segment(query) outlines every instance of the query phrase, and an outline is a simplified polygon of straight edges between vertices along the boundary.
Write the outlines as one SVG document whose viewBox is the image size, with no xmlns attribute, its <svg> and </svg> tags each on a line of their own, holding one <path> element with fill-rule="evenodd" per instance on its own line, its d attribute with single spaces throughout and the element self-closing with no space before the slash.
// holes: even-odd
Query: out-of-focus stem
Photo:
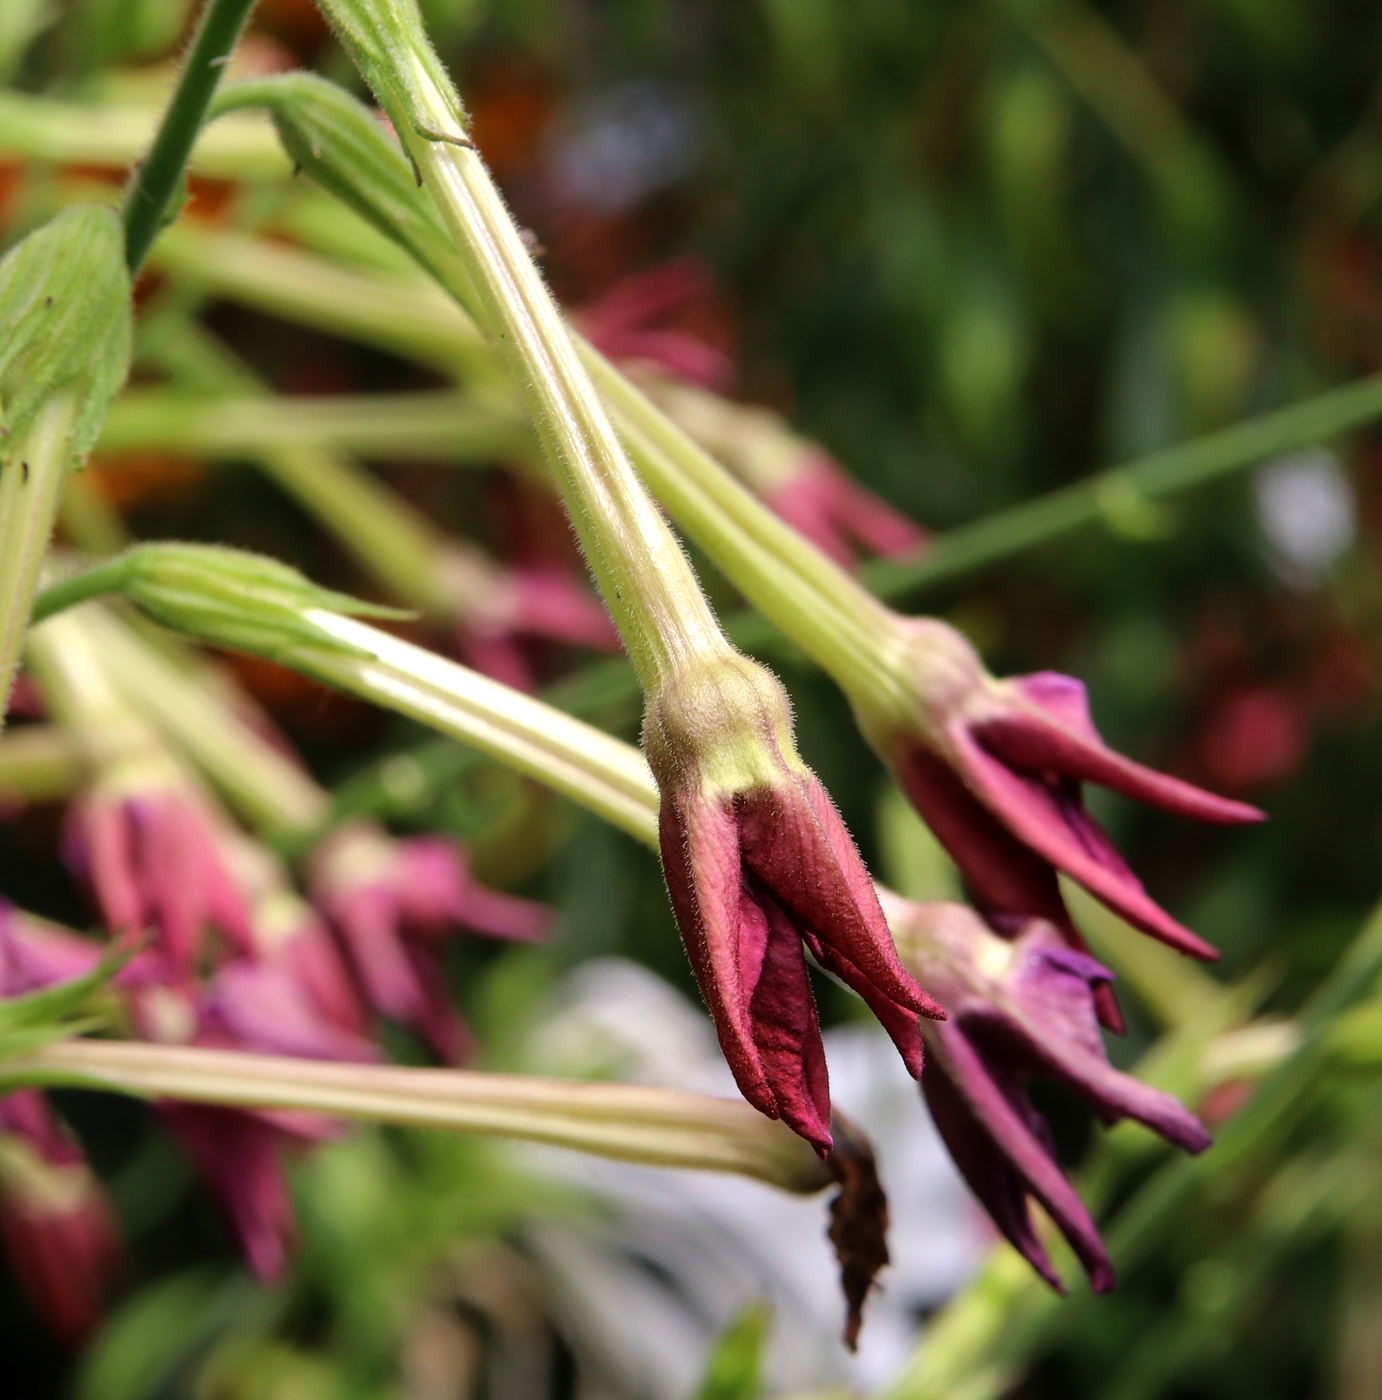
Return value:
<svg viewBox="0 0 1382 1400">
<path fill-rule="evenodd" d="M 173 95 L 147 156 L 136 170 L 125 198 L 126 262 L 132 274 L 138 273 L 160 228 L 167 221 L 194 144 L 219 81 L 254 4 L 254 0 L 207 0 Z"/>
<path fill-rule="evenodd" d="M 69 437 L 75 420 L 76 404 L 70 392 L 56 395 L 38 412 L 23 442 L 15 445 L 7 466 L 0 473 L 0 728 L 3 720 L 30 616 L 43 557 L 51 536 L 70 459 Z"/>
<path fill-rule="evenodd" d="M 752 1177 L 789 1191 L 809 1194 L 828 1186 L 832 1178 L 807 1144 L 745 1103 L 667 1089 L 463 1071 L 333 1063 L 194 1047 L 69 1039 L 0 1066 L 0 1077 L 12 1084 L 70 1085 L 209 1104 L 268 1109 L 301 1109 L 394 1124 L 442 1128 L 549 1144 L 609 1158 L 658 1166 L 729 1172 Z"/>
<path fill-rule="evenodd" d="M 0 803 L 56 801 L 66 798 L 76 786 L 81 772 L 80 756 L 70 736 L 58 726 L 45 724 L 29 724 L 18 728 L 0 737 Z"/>
<path fill-rule="evenodd" d="M 61 165 L 77 164 L 127 168 L 148 150 L 162 113 L 149 106 L 115 102 L 93 104 L 66 101 L 9 89 L 0 91 L 0 156 Z M 192 172 L 210 177 L 245 180 L 284 179 L 292 172 L 270 122 L 258 114 L 235 113 L 201 130 L 189 162 Z"/>
<path fill-rule="evenodd" d="M 139 389 L 126 394 L 112 406 L 98 448 L 106 454 L 160 448 L 216 458 L 239 458 L 277 447 L 346 451 L 365 456 L 408 456 L 468 465 L 533 454 L 537 446 L 524 416 L 462 392 L 428 391 L 361 396 L 293 397 L 199 394 L 167 389 Z"/>
</svg>

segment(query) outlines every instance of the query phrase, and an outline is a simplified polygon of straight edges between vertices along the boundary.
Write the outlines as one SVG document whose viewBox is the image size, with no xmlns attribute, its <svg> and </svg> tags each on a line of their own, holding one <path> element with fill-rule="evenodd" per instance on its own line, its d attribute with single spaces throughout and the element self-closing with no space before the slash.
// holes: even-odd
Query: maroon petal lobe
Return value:
<svg viewBox="0 0 1382 1400">
<path fill-rule="evenodd" d="M 890 1261 L 886 1235 L 889 1222 L 888 1203 L 878 1176 L 873 1149 L 866 1136 L 849 1120 L 837 1112 L 831 1120 L 835 1143 L 825 1162 L 840 1188 L 830 1201 L 831 1222 L 828 1235 L 839 1262 L 841 1286 L 847 1305 L 843 1342 L 850 1351 L 855 1351 L 862 1322 L 863 1306 L 878 1274 Z"/>
<path fill-rule="evenodd" d="M 800 932 L 768 891 L 751 877 L 746 880 L 740 915 L 745 944 L 761 942 L 762 956 L 749 1004 L 754 1041 L 779 1117 L 823 1153 L 831 1148 L 829 1089 L 827 1067 Z"/>
<path fill-rule="evenodd" d="M 941 1008 L 922 990 L 900 961 L 870 877 L 831 800 L 813 776 L 790 787 L 784 786 L 737 798 L 745 863 L 769 887 L 803 933 L 809 933 L 820 946 L 839 956 L 840 964 L 888 1000 L 927 1017 L 944 1017 Z"/>
<path fill-rule="evenodd" d="M 1051 772 L 1104 785 L 1127 796 L 1187 818 L 1226 824 L 1258 823 L 1265 814 L 1248 804 L 1225 799 L 1140 764 L 1110 749 L 1098 734 L 1090 714 L 1086 689 L 1078 679 L 1054 672 L 1043 672 L 1007 682 L 1035 708 L 1025 711 L 1013 711 L 978 722 L 972 727 L 980 742 L 1003 761 L 1034 773 Z"/>
<path fill-rule="evenodd" d="M 953 769 L 935 754 L 917 746 L 900 763 L 897 774 L 905 792 L 929 828 L 954 859 L 976 905 L 994 927 L 1012 937 L 1032 918 L 1041 918 L 1057 927 L 1069 946 L 1083 952 L 1085 945 L 1067 910 L 1052 866 L 1014 836 L 964 785 Z M 1110 983 L 1098 983 L 1093 990 L 1101 1024 L 1120 1035 L 1125 1027 Z"/>
<path fill-rule="evenodd" d="M 410 1024 L 420 1013 L 423 997 L 399 936 L 396 904 L 391 894 L 384 889 L 366 886 L 355 890 L 336 902 L 330 912 L 370 1005 L 398 1021 Z"/>
<path fill-rule="evenodd" d="M 406 953 L 422 993 L 422 1004 L 415 1023 L 417 1029 L 443 1063 L 454 1066 L 463 1064 L 474 1049 L 474 1038 L 453 1002 L 440 960 L 431 949 L 409 943 Z"/>
<path fill-rule="evenodd" d="M 1185 953 L 1206 960 L 1217 960 L 1217 950 L 1172 918 L 1151 899 L 1101 829 L 1084 810 L 1074 780 L 1055 783 L 1012 770 L 962 732 L 955 737 L 956 748 L 967 775 L 979 795 L 1022 843 L 1083 885 L 1128 922 Z"/>
<path fill-rule="evenodd" d="M 1095 1293 L 1109 1292 L 1114 1282 L 1113 1268 L 1091 1215 L 1054 1160 L 1045 1126 L 1015 1085 L 1000 1084 L 990 1073 L 984 1060 L 954 1023 L 933 1028 L 931 1051 L 922 1083 L 936 1126 L 959 1170 L 1006 1238 L 1058 1292 L 1065 1290 L 1031 1222 L 1026 1196 L 1035 1196 L 1065 1236 L 1083 1266 Z"/>
<path fill-rule="evenodd" d="M 740 904 L 743 899 L 738 830 L 732 814 L 714 803 L 664 794 L 660 808 L 660 847 L 664 874 L 677 922 L 700 989 L 712 1016 L 721 1047 L 743 1097 L 769 1117 L 777 1116 L 776 1099 L 769 1087 L 753 1040 L 751 1020 L 741 972 Z M 752 974 L 756 979 L 763 955 L 761 941 Z"/>
</svg>

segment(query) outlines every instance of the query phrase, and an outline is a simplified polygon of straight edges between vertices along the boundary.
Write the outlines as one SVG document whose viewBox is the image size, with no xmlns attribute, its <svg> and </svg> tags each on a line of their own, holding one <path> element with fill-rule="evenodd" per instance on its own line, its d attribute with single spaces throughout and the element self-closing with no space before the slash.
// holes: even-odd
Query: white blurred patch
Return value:
<svg viewBox="0 0 1382 1400">
<path fill-rule="evenodd" d="M 1293 587 L 1305 589 L 1318 588 L 1337 560 L 1352 546 L 1358 529 L 1354 492 L 1336 456 L 1323 448 L 1283 456 L 1263 466 L 1255 476 L 1256 513 L 1278 573 Z"/>
<path fill-rule="evenodd" d="M 689 96 L 670 84 L 640 78 L 611 87 L 578 107 L 553 145 L 551 160 L 555 182 L 563 197 L 597 213 L 616 214 L 633 207 L 648 195 L 679 182 L 695 171 L 703 146 L 703 119 Z"/>
<path fill-rule="evenodd" d="M 604 1206 L 601 1217 L 584 1222 L 534 1224 L 525 1235 L 547 1278 L 563 1332 L 604 1395 L 653 1400 L 682 1400 L 695 1389 L 713 1340 L 747 1303 L 766 1298 L 774 1311 L 765 1378 L 769 1393 L 815 1391 L 843 1383 L 868 1392 L 893 1376 L 918 1342 L 918 1313 L 935 1308 L 966 1281 L 983 1256 L 989 1234 L 930 1122 L 918 1089 L 879 1027 L 860 1024 L 825 1035 L 833 1098 L 871 1136 L 890 1201 L 892 1262 L 867 1305 L 859 1353 L 850 1358 L 838 1340 L 844 1314 L 834 1258 L 826 1238 L 828 1193 L 801 1199 L 749 1180 L 709 1173 L 660 1171 L 548 1149 L 522 1148 L 524 1164 L 582 1186 Z M 534 1044 L 533 1071 L 568 1075 L 593 1072 L 726 1096 L 737 1093 L 705 1013 L 646 969 L 618 958 L 582 964 L 561 988 Z"/>
</svg>

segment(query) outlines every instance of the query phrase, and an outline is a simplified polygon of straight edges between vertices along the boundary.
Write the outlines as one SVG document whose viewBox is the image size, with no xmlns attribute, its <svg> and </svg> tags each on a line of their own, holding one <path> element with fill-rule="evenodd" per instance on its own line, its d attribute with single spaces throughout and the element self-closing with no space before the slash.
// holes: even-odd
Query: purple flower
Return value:
<svg viewBox="0 0 1382 1400">
<path fill-rule="evenodd" d="M 1048 1127 L 1027 1096 L 1024 1085 L 1031 1076 L 1061 1081 L 1081 1095 L 1107 1125 L 1131 1117 L 1193 1154 L 1207 1148 L 1211 1139 L 1201 1123 L 1175 1098 L 1114 1069 L 1105 1058 L 1092 991 L 1113 975 L 1087 954 L 1070 949 L 1050 923 L 1032 920 L 1010 941 L 997 936 L 968 907 L 945 903 L 914 905 L 884 891 L 885 905 L 905 964 L 934 992 L 949 1018 L 924 1026 L 928 1056 L 921 1083 L 935 1123 L 960 1171 L 1001 1232 L 1055 1289 L 1063 1288 L 1030 1218 L 1028 1200 L 1036 1199 L 1066 1237 L 1098 1293 L 1113 1287 L 1113 1270 L 1095 1224 L 1078 1195 L 1057 1164 Z"/>
<path fill-rule="evenodd" d="M 130 940 L 150 928 L 176 971 L 186 974 L 200 950 L 208 925 L 217 927 L 245 949 L 251 945 L 248 910 L 225 851 L 221 824 L 193 788 L 158 784 L 133 793 L 99 785 L 78 797 L 69 807 L 64 835 L 64 856 L 68 865 L 89 887 L 106 925 L 116 934 Z"/>
<path fill-rule="evenodd" d="M 110 1207 L 80 1148 L 40 1092 L 23 1089 L 0 1100 L 0 1232 L 17 1280 L 55 1336 L 68 1346 L 77 1346 L 95 1329 L 123 1261 L 123 1251 Z"/>
<path fill-rule="evenodd" d="M 544 936 L 551 924 L 551 912 L 542 906 L 483 888 L 472 878 L 459 845 L 440 837 L 419 837 L 395 841 L 376 826 L 361 821 L 339 829 L 313 853 L 311 877 L 313 899 L 337 929 L 368 1004 L 376 1010 L 421 1032 L 441 1058 L 452 1063 L 463 1057 L 470 1040 L 447 991 L 438 950 L 458 927 L 493 937 L 530 941 Z"/>
<path fill-rule="evenodd" d="M 871 740 L 889 762 L 913 804 L 956 862 L 980 911 L 1001 931 L 1017 931 L 1032 917 L 1054 923 L 1072 947 L 1083 947 L 1058 890 L 1057 871 L 1068 874 L 1129 923 L 1192 956 L 1213 960 L 1218 953 L 1156 904 L 1083 805 L 1081 787 L 1087 780 L 1184 817 L 1227 824 L 1259 821 L 1263 813 L 1244 804 L 1220 798 L 1123 757 L 1104 744 L 1091 720 L 1084 686 L 1074 678 L 1049 671 L 1002 681 L 989 676 L 967 641 L 946 624 L 929 619 L 898 619 L 909 704 L 859 711 Z M 1099 991 L 1100 1014 L 1106 1025 L 1118 1028 L 1117 1009 L 1106 986 Z"/>
<path fill-rule="evenodd" d="M 791 745 L 786 696 L 773 678 L 741 657 L 730 656 L 677 677 L 650 704 L 644 730 L 645 750 L 661 791 L 661 854 L 671 900 L 698 982 L 713 1016 L 722 1049 L 745 1098 L 769 1117 L 779 1117 L 824 1153 L 831 1146 L 828 1074 L 802 944 L 828 970 L 858 992 L 884 1025 L 914 1076 L 921 1072 L 922 1048 L 918 1017 L 942 1014 L 899 962 L 870 877 L 831 800 Z"/>
</svg>

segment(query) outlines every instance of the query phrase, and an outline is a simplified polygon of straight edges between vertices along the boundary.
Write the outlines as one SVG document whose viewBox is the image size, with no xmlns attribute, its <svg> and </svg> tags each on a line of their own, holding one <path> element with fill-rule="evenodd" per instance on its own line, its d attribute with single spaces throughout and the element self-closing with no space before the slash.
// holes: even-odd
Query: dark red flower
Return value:
<svg viewBox="0 0 1382 1400">
<path fill-rule="evenodd" d="M 913 1074 L 920 1074 L 922 1051 L 918 1018 L 941 1013 L 900 964 L 868 872 L 827 793 L 794 751 L 786 696 L 773 678 L 743 657 L 691 665 L 651 702 L 645 724 L 645 750 L 661 791 L 661 853 L 671 900 L 697 978 L 713 1017 L 724 1054 L 746 1099 L 770 1117 L 779 1117 L 823 1152 L 831 1146 L 828 1073 L 802 944 L 822 966 L 856 991 L 879 1017 Z"/>
</svg>

